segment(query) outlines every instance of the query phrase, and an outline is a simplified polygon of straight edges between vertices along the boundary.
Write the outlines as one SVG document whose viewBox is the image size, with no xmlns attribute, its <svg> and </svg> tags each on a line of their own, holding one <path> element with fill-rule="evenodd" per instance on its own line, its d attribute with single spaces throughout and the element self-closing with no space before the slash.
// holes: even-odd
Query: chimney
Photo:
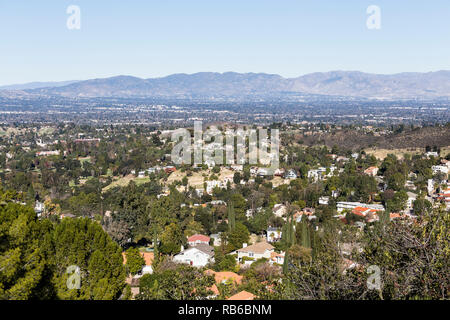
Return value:
<svg viewBox="0 0 450 320">
<path fill-rule="evenodd" d="M 246 248 L 247 247 L 247 243 L 243 243 L 243 248 Z"/>
</svg>

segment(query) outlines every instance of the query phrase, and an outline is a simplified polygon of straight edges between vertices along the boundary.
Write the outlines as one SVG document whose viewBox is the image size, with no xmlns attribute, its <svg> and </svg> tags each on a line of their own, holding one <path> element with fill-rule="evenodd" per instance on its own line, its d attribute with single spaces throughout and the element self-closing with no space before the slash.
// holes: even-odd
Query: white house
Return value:
<svg viewBox="0 0 450 320">
<path fill-rule="evenodd" d="M 195 267 L 202 267 L 206 266 L 209 262 L 214 262 L 214 250 L 211 246 L 203 244 L 199 244 L 194 247 L 192 247 L 182 251 L 178 254 L 174 256 L 173 260 L 174 262 L 188 264 Z"/>
<path fill-rule="evenodd" d="M 145 171 L 139 171 L 138 176 L 138 178 L 144 178 L 145 176 Z"/>
<path fill-rule="evenodd" d="M 424 154 L 429 158 L 430 157 L 439 157 L 439 156 L 437 152 L 428 152 Z"/>
<path fill-rule="evenodd" d="M 214 188 L 218 187 L 219 188 L 223 188 L 223 183 L 221 181 L 217 180 L 208 180 L 210 181 L 206 181 L 206 191 L 208 194 L 212 194 Z"/>
<path fill-rule="evenodd" d="M 266 241 L 258 242 L 252 245 L 248 246 L 244 242 L 243 248 L 236 250 L 238 257 L 237 256 L 238 262 L 242 262 L 244 257 L 248 258 L 249 260 L 243 262 L 247 264 L 250 264 L 259 259 L 263 258 L 270 259 L 272 254 L 274 251 L 274 247 Z"/>
<path fill-rule="evenodd" d="M 282 251 L 281 253 L 274 252 L 271 254 L 271 258 L 269 262 L 270 264 L 274 264 L 275 263 L 279 265 L 283 265 L 285 256 L 285 252 Z"/>
<path fill-rule="evenodd" d="M 296 179 L 297 177 L 297 175 L 294 170 L 290 170 L 285 174 L 285 178 L 288 179 Z"/>
<path fill-rule="evenodd" d="M 434 187 L 434 183 L 433 179 L 428 179 L 427 183 L 427 187 L 428 195 L 430 195 L 431 197 L 432 193 L 433 195 L 435 191 Z"/>
<path fill-rule="evenodd" d="M 275 216 L 280 217 L 284 216 L 286 214 L 287 210 L 286 206 L 282 204 L 275 204 L 272 210 Z"/>
<path fill-rule="evenodd" d="M 37 214 L 38 217 L 40 217 L 44 211 L 45 210 L 45 206 L 44 203 L 37 201 L 36 201 L 35 205 L 34 210 Z"/>
<path fill-rule="evenodd" d="M 436 165 L 431 167 L 433 174 L 434 175 L 439 173 L 448 174 L 449 170 L 449 168 L 445 165 Z"/>
<path fill-rule="evenodd" d="M 328 205 L 330 197 L 326 196 L 323 196 L 319 198 L 318 203 L 321 205 Z"/>
<path fill-rule="evenodd" d="M 343 210 L 347 209 L 351 210 L 357 207 L 362 207 L 376 210 L 380 210 L 384 211 L 384 209 L 383 205 L 379 204 L 366 204 L 358 202 L 337 202 L 337 210 L 338 212 L 342 212 Z"/>
<path fill-rule="evenodd" d="M 220 246 L 221 244 L 221 238 L 220 233 L 216 233 L 218 234 L 211 234 L 210 237 L 214 241 L 213 244 L 215 246 Z"/>
<path fill-rule="evenodd" d="M 412 210 L 414 201 L 417 199 L 417 194 L 411 192 L 407 192 L 408 198 L 407 203 L 407 207 L 406 211 L 408 211 Z"/>
</svg>

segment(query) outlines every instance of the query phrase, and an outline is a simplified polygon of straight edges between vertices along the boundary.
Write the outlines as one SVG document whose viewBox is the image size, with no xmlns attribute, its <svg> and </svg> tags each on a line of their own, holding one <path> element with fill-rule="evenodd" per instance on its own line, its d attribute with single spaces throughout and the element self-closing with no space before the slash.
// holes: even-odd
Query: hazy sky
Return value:
<svg viewBox="0 0 450 320">
<path fill-rule="evenodd" d="M 407 71 L 431 71 L 450 69 L 450 0 L 298 0 L 294 1 L 274 0 L 210 0 L 206 1 L 194 0 L 126 0 L 41 0 L 37 1 L 15 0 L 0 0 L 0 85 L 38 81 L 56 81 L 105 77 L 123 74 L 148 78 L 177 73 L 193 73 L 201 71 L 224 71 L 276 73 L 288 77 L 294 77 L 311 72 L 337 70 L 357 70 L 375 73 L 393 73 Z M 365 26 L 368 15 L 365 11 L 369 5 L 378 5 L 381 10 L 381 30 L 370 30 Z M 69 30 L 65 24 L 69 16 L 66 12 L 68 5 L 78 5 L 81 10 L 81 30 Z"/>
</svg>

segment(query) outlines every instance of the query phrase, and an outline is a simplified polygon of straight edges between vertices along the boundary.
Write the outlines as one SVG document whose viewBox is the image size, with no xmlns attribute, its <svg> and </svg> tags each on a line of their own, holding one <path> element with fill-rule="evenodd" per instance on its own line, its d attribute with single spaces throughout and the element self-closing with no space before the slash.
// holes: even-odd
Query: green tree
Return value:
<svg viewBox="0 0 450 320">
<path fill-rule="evenodd" d="M 250 238 L 249 237 L 249 232 L 246 226 L 239 222 L 237 222 L 234 231 L 231 231 L 228 235 L 227 241 L 228 243 L 228 249 L 229 251 L 233 251 L 237 249 L 242 248 L 243 243 L 248 243 Z"/>
<path fill-rule="evenodd" d="M 145 260 L 144 259 L 137 248 L 129 248 L 126 252 L 125 254 L 126 258 L 126 267 L 129 273 L 133 275 L 137 274 L 138 272 L 142 270 L 142 269 L 145 264 Z"/>
<path fill-rule="evenodd" d="M 184 237 L 179 224 L 172 223 L 165 227 L 164 231 L 161 235 L 161 242 L 160 251 L 165 254 L 172 255 L 179 253 L 181 249 L 181 245 L 183 244 Z"/>
</svg>

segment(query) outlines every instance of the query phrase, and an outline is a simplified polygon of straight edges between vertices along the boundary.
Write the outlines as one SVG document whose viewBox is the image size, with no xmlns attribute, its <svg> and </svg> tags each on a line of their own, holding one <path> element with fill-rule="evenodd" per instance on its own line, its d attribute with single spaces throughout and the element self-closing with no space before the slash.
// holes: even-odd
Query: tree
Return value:
<svg viewBox="0 0 450 320">
<path fill-rule="evenodd" d="M 36 216 L 32 209 L 10 202 L 0 206 L 0 299 L 13 300 L 38 299 L 50 299 L 54 297 L 50 278 L 51 274 L 50 267 L 46 258 L 46 250 L 50 244 L 51 224 L 42 222 L 36 219 Z"/>
<path fill-rule="evenodd" d="M 235 230 L 230 232 L 227 239 L 228 245 L 228 251 L 233 251 L 237 249 L 242 248 L 243 243 L 248 243 L 250 238 L 249 237 L 249 232 L 247 228 L 242 223 L 238 222 L 236 224 Z"/>
<path fill-rule="evenodd" d="M 432 210 L 432 206 L 431 202 L 423 198 L 419 198 L 413 202 L 413 210 L 415 215 L 424 215 L 429 214 Z"/>
<path fill-rule="evenodd" d="M 205 275 L 201 270 L 184 264 L 180 264 L 158 272 L 144 275 L 140 280 L 140 292 L 136 299 L 141 300 L 200 300 L 205 299 L 213 293 L 209 288 L 213 285 L 215 281 L 213 276 Z"/>
<path fill-rule="evenodd" d="M 172 255 L 179 253 L 181 249 L 181 245 L 183 244 L 183 234 L 179 225 L 174 223 L 172 223 L 165 227 L 164 231 L 161 235 L 161 242 L 160 251 L 165 254 Z"/>
<path fill-rule="evenodd" d="M 48 219 L 38 220 L 32 209 L 15 203 L 7 202 L 0 206 L 0 298 L 7 299 L 113 299 L 119 298 L 124 287 L 125 274 L 123 264 L 122 250 L 103 230 L 99 224 L 88 219 L 64 219 L 58 223 L 53 223 Z M 73 290 L 67 283 L 73 283 L 73 277 L 78 278 L 80 286 L 79 290 Z"/>
<path fill-rule="evenodd" d="M 62 299 L 89 300 L 107 300 L 119 298 L 124 288 L 125 270 L 123 263 L 122 250 L 103 230 L 99 224 L 87 218 L 80 218 L 76 219 L 63 219 L 60 224 L 56 225 L 53 234 L 53 245 L 52 249 L 48 254 L 49 259 L 54 269 L 53 282 L 56 288 L 58 297 Z M 75 266 L 79 269 L 79 273 L 81 277 L 81 285 L 79 290 L 71 290 L 67 285 L 67 281 L 71 275 L 67 272 L 69 266 Z"/>
<path fill-rule="evenodd" d="M 384 228 L 370 229 L 365 238 L 365 244 L 361 262 L 367 265 L 377 265 L 382 272 L 382 280 L 381 296 L 385 299 L 445 299 L 449 296 L 450 280 L 448 273 L 448 257 L 450 253 L 450 215 L 443 210 L 437 209 L 427 215 L 419 216 L 416 223 L 411 223 L 407 221 L 395 220 Z"/>
<path fill-rule="evenodd" d="M 138 272 L 142 270 L 143 266 L 145 265 L 145 261 L 144 259 L 137 248 L 130 248 L 125 252 L 126 258 L 126 267 L 129 273 L 133 275 L 137 274 Z"/>
<path fill-rule="evenodd" d="M 229 202 L 227 206 L 228 222 L 229 232 L 233 232 L 235 229 L 236 223 L 234 207 L 232 202 Z"/>
</svg>

